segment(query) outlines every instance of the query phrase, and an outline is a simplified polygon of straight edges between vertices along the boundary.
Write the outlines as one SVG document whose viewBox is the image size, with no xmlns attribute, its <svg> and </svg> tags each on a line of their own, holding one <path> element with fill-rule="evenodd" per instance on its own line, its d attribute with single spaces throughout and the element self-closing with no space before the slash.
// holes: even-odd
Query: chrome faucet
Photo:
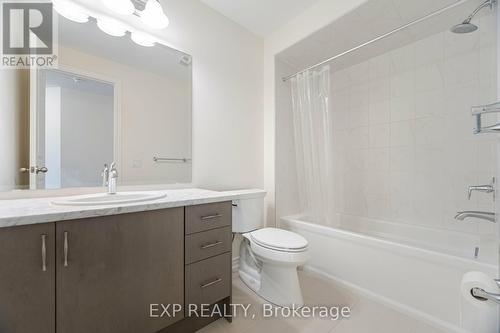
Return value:
<svg viewBox="0 0 500 333">
<path fill-rule="evenodd" d="M 496 214 L 491 212 L 473 211 L 465 211 L 461 212 L 457 212 L 459 213 L 455 216 L 455 219 L 462 221 L 463 221 L 467 218 L 476 218 L 485 220 L 491 222 L 495 223 L 496 221 Z"/>
<path fill-rule="evenodd" d="M 116 164 L 114 161 L 110 166 L 107 179 L 108 193 L 109 194 L 116 194 L 117 186 L 118 172 L 116 168 Z"/>
<path fill-rule="evenodd" d="M 102 186 L 104 187 L 108 186 L 109 170 L 108 165 L 106 164 L 104 164 L 104 168 L 101 174 L 102 178 Z"/>
<path fill-rule="evenodd" d="M 468 192 L 468 198 L 470 201 L 472 194 L 472 192 L 475 191 L 486 193 L 494 193 L 495 191 L 495 178 L 493 178 L 492 181 L 492 183 L 488 185 L 470 186 L 469 185 Z"/>
</svg>

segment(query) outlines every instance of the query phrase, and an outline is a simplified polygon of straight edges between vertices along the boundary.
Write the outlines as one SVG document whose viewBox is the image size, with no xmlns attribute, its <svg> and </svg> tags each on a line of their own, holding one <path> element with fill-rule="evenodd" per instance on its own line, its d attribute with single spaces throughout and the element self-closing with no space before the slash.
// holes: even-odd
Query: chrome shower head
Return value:
<svg viewBox="0 0 500 333">
<path fill-rule="evenodd" d="M 486 1 L 482 3 L 479 7 L 476 8 L 470 16 L 461 23 L 456 25 L 451 28 L 451 32 L 459 34 L 470 33 L 475 31 L 478 30 L 478 26 L 474 24 L 471 23 L 472 19 L 476 16 L 479 11 L 486 7 L 490 7 L 490 9 L 493 9 L 494 4 L 496 4 L 497 0 L 486 0 Z"/>
<path fill-rule="evenodd" d="M 469 22 L 464 21 L 463 23 L 459 24 L 456 25 L 451 28 L 451 31 L 454 33 L 461 34 L 470 33 L 475 31 L 478 30 L 478 26 L 475 25 Z"/>
</svg>

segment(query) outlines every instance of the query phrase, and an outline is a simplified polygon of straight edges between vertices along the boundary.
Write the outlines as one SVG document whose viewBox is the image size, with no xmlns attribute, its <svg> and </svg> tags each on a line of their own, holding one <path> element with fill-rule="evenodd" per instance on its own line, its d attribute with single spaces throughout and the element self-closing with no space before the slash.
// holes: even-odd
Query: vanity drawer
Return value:
<svg viewBox="0 0 500 333">
<path fill-rule="evenodd" d="M 186 234 L 191 234 L 204 231 L 223 227 L 227 226 L 231 226 L 232 214 L 232 202 L 223 202 L 221 203 L 216 203 L 192 206 L 185 207 L 185 228 Z"/>
<path fill-rule="evenodd" d="M 232 232 L 231 227 L 225 227 L 189 235 L 186 236 L 185 247 L 185 262 L 188 264 L 231 251 L 232 243 Z"/>
<path fill-rule="evenodd" d="M 186 292 L 185 299 L 186 305 L 193 304 L 213 304 L 231 295 L 231 253 L 226 253 L 221 255 L 195 263 L 186 266 L 186 277 L 185 281 L 186 285 Z"/>
</svg>

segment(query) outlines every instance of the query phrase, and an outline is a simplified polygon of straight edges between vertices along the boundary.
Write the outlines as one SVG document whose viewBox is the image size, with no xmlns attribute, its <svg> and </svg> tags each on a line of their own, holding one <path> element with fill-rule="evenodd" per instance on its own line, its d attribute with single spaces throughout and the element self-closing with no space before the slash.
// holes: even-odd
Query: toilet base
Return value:
<svg viewBox="0 0 500 333">
<path fill-rule="evenodd" d="M 276 263 L 275 261 L 269 262 L 262 258 L 256 258 L 260 267 L 255 264 L 254 259 L 249 253 L 249 244 L 244 240 L 240 249 L 240 264 L 239 275 L 241 279 L 248 287 L 265 300 L 275 305 L 283 307 L 300 307 L 304 305 L 302 294 L 297 272 L 297 265 Z"/>
</svg>

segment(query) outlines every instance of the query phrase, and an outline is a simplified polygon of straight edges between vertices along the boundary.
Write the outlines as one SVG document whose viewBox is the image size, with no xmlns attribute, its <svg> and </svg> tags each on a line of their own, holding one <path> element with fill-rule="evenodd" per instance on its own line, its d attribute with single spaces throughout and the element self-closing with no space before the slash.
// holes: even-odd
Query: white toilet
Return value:
<svg viewBox="0 0 500 333">
<path fill-rule="evenodd" d="M 276 305 L 286 307 L 298 307 L 303 305 L 303 299 L 297 273 L 297 267 L 304 264 L 307 260 L 308 255 L 307 240 L 301 236 L 289 231 L 273 228 L 263 228 L 263 196 L 238 200 L 233 202 L 233 232 L 243 234 L 243 240 L 240 247 L 239 276 L 246 285 L 267 301 Z"/>
</svg>

